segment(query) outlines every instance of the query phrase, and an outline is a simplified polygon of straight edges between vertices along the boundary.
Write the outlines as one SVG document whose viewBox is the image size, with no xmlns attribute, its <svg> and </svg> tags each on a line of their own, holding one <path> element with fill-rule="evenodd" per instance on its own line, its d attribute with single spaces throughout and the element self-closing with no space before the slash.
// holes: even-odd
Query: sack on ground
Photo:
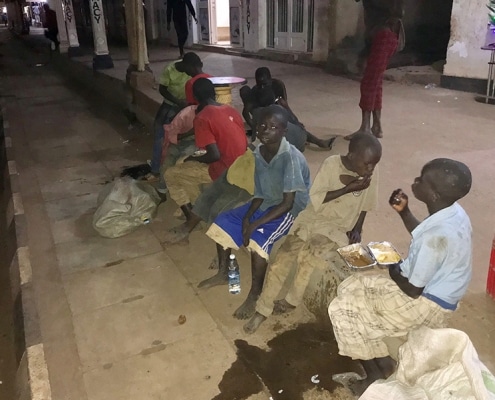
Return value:
<svg viewBox="0 0 495 400">
<path fill-rule="evenodd" d="M 93 227 L 101 236 L 109 238 L 115 238 L 123 236 L 133 231 L 142 225 L 149 223 L 156 214 L 158 204 L 160 203 L 160 199 L 155 189 L 147 183 L 137 181 L 129 177 L 121 177 L 104 187 L 98 198 L 98 207 L 93 217 Z"/>
</svg>

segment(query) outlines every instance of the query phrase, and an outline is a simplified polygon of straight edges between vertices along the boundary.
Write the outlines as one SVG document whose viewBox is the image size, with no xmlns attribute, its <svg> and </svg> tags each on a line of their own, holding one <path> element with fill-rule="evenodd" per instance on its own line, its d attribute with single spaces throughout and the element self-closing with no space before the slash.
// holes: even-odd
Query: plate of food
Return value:
<svg viewBox="0 0 495 400">
<path fill-rule="evenodd" d="M 390 265 L 401 263 L 403 260 L 400 254 L 391 243 L 386 241 L 380 242 L 373 242 L 369 243 L 367 247 L 372 254 L 379 265 L 387 266 Z"/>
<path fill-rule="evenodd" d="M 337 251 L 349 267 L 354 270 L 365 270 L 373 268 L 377 263 L 369 249 L 365 247 L 360 243 L 356 243 L 337 249 Z"/>
</svg>

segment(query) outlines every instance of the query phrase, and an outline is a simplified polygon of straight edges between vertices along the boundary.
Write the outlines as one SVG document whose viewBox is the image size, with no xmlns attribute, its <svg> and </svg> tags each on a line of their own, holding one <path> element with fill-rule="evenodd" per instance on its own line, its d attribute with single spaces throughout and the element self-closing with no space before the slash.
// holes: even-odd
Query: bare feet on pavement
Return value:
<svg viewBox="0 0 495 400">
<path fill-rule="evenodd" d="M 357 380 L 350 382 L 349 383 L 348 387 L 352 392 L 354 395 L 360 397 L 373 382 L 367 379 L 363 379 L 365 380 Z"/>
<path fill-rule="evenodd" d="M 222 273 L 218 272 L 217 274 L 212 277 L 208 279 L 204 280 L 198 284 L 198 288 L 203 288 L 207 289 L 215 286 L 228 284 L 228 276 L 224 273 Z"/>
<path fill-rule="evenodd" d="M 268 318 L 257 312 L 252 316 L 252 317 L 243 327 L 243 329 L 245 333 L 250 334 L 254 333 L 259 327 L 259 326 Z"/>
<path fill-rule="evenodd" d="M 258 296 L 254 297 L 248 295 L 248 296 L 242 305 L 234 312 L 233 316 L 238 319 L 244 320 L 250 318 L 254 315 L 256 308 L 256 303 Z"/>
<path fill-rule="evenodd" d="M 371 129 L 373 135 L 377 138 L 383 138 L 383 132 L 381 126 L 373 126 Z"/>
<path fill-rule="evenodd" d="M 283 300 L 276 300 L 274 303 L 273 315 L 279 315 L 287 313 L 291 311 L 296 308 L 296 307 L 287 302 L 285 299 L 281 299 Z"/>
</svg>

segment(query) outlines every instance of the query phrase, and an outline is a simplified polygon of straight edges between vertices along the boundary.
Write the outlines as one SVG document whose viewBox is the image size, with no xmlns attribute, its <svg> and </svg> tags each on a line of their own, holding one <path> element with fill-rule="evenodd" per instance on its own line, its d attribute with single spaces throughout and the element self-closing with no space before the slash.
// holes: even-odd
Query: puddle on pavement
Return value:
<svg viewBox="0 0 495 400">
<path fill-rule="evenodd" d="M 263 383 L 269 391 L 273 400 L 303 400 L 303 393 L 315 387 L 332 393 L 339 385 L 331 379 L 333 374 L 352 371 L 360 373 L 360 367 L 357 362 L 338 355 L 338 349 L 330 324 L 324 325 L 320 323 L 306 323 L 298 325 L 295 329 L 281 333 L 267 343 L 269 348 L 265 350 L 250 344 L 244 340 L 236 340 L 235 344 L 237 348 L 237 359 L 225 373 L 219 385 L 220 393 L 212 400 L 242 400 L 263 391 Z M 318 375 L 319 383 L 315 384 L 311 382 L 311 376 Z"/>
</svg>

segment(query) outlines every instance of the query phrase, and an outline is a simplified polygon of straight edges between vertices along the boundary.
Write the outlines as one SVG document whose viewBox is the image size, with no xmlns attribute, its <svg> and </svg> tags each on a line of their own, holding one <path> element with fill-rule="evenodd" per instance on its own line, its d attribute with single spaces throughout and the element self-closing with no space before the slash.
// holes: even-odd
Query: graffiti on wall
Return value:
<svg viewBox="0 0 495 400">
<path fill-rule="evenodd" d="M 247 0 L 246 4 L 247 4 L 246 20 L 247 26 L 247 30 L 248 34 L 250 33 L 251 19 L 250 2 L 250 0 Z"/>
<path fill-rule="evenodd" d="M 93 0 L 92 3 L 92 14 L 95 21 L 99 24 L 101 17 L 102 12 L 101 11 L 100 2 L 95 0 Z"/>
<path fill-rule="evenodd" d="M 63 0 L 65 18 L 70 24 L 72 21 L 73 15 L 72 6 L 72 2 L 69 0 Z"/>
</svg>

